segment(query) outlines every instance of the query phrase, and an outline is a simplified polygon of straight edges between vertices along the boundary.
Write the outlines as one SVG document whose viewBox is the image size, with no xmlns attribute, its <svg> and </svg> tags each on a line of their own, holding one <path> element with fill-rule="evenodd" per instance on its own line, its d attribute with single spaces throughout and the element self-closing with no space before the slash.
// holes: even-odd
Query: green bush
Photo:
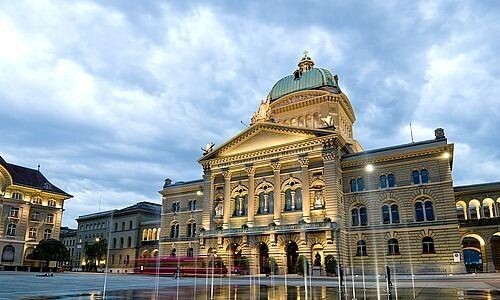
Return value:
<svg viewBox="0 0 500 300">
<path fill-rule="evenodd" d="M 309 264 L 305 256 L 304 255 L 300 255 L 298 258 L 297 263 L 297 273 L 300 275 L 309 274 Z"/>
<path fill-rule="evenodd" d="M 326 273 L 331 274 L 335 274 L 336 276 L 337 270 L 337 263 L 333 255 L 330 254 L 325 257 L 325 269 Z"/>
<path fill-rule="evenodd" d="M 277 274 L 278 270 L 278 265 L 275 258 L 273 257 L 269 257 L 268 262 L 269 273 L 272 274 Z"/>
</svg>

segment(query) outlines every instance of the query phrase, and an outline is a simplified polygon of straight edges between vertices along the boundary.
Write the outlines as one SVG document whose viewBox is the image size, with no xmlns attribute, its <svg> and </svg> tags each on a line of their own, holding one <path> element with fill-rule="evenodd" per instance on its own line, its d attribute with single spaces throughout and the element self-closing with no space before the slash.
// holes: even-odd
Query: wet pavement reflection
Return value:
<svg viewBox="0 0 500 300">
<path fill-rule="evenodd" d="M 394 289 L 388 294 L 386 290 L 380 292 L 380 298 L 377 295 L 377 289 L 355 289 L 355 298 L 352 290 L 346 291 L 340 296 L 337 288 L 315 286 L 311 287 L 306 291 L 303 286 L 288 286 L 286 289 L 284 285 L 276 286 L 255 285 L 249 286 L 233 285 L 231 286 L 214 286 L 213 289 L 202 287 L 185 286 L 179 289 L 175 287 L 158 289 L 158 290 L 141 289 L 114 291 L 107 292 L 106 299 L 146 299 L 150 300 L 165 299 L 185 300 L 190 299 L 222 300 L 233 299 L 262 299 L 279 300 L 354 299 L 414 299 L 424 300 L 429 299 L 435 300 L 460 299 L 500 299 L 500 291 L 488 291 L 441 288 Z M 80 294 L 65 295 L 48 297 L 24 298 L 25 299 L 84 299 L 99 300 L 103 298 L 101 293 L 84 293 Z"/>
</svg>

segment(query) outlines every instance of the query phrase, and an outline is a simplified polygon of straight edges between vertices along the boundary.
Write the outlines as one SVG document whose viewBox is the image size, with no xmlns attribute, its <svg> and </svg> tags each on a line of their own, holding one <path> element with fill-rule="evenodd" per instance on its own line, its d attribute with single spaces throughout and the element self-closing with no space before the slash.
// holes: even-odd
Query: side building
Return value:
<svg viewBox="0 0 500 300">
<path fill-rule="evenodd" d="M 436 129 L 434 139 L 425 141 L 365 151 L 354 138 L 353 127 L 356 117 L 349 99 L 340 89 L 338 78 L 326 69 L 314 67 L 312 59 L 306 55 L 299 62 L 297 70 L 277 82 L 254 114 L 249 127 L 218 147 L 208 146 L 199 161 L 204 171 L 204 178 L 194 181 L 173 183 L 167 179 L 162 191 L 163 203 L 160 250 L 164 254 L 216 256 L 232 271 L 242 263 L 249 266 L 249 272 L 253 274 L 268 272 L 270 258 L 276 261 L 280 274 L 296 273 L 298 258 L 302 255 L 320 274 L 325 274 L 325 257 L 330 254 L 345 267 L 346 272 L 373 274 L 385 274 L 385 265 L 390 266 L 397 273 L 460 273 L 465 271 L 464 263 L 454 261 L 454 253 L 461 252 L 461 245 L 452 178 L 453 144 L 449 143 L 442 129 Z"/>
<path fill-rule="evenodd" d="M 107 260 L 100 261 L 99 266 L 103 268 L 107 265 L 109 272 L 120 273 L 126 273 L 133 272 L 135 265 L 135 259 L 145 255 L 145 250 L 150 248 L 144 248 L 143 239 L 143 231 L 149 229 L 153 223 L 159 224 L 160 220 L 161 205 L 149 202 L 140 202 L 124 208 L 80 216 L 77 220 L 78 224 L 77 240 L 77 246 L 75 252 L 75 267 L 85 270 L 88 263 L 85 253 L 85 246 L 103 240 L 107 243 L 109 250 L 108 262 Z M 155 232 L 159 233 L 159 226 L 157 226 Z M 155 249 L 151 249 L 150 253 L 154 253 Z M 149 240 L 154 240 L 151 235 Z"/>
<path fill-rule="evenodd" d="M 59 261 L 60 265 L 58 265 L 63 267 L 67 270 L 72 270 L 75 266 L 75 251 L 77 239 L 77 229 L 73 229 L 66 227 L 61 227 L 60 233 L 60 237 L 59 239 L 68 250 L 70 256 L 69 261 L 65 262 L 60 262 Z"/>
<path fill-rule="evenodd" d="M 0 245 L 1 257 L 0 264 L 6 269 L 24 269 L 39 266 L 39 261 L 29 260 L 29 256 L 42 239 L 59 239 L 61 225 L 63 213 L 64 202 L 73 197 L 55 186 L 38 170 L 33 169 L 8 163 L 0 156 Z"/>
</svg>

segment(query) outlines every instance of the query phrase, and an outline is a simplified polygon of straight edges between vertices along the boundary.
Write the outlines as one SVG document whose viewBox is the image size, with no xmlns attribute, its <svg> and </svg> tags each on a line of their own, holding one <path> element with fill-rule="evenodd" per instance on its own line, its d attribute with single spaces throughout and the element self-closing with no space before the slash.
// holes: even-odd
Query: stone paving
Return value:
<svg viewBox="0 0 500 300">
<path fill-rule="evenodd" d="M 106 299 L 156 299 L 155 295 L 162 294 L 161 299 L 177 299 L 179 294 L 185 295 L 182 299 L 194 299 L 211 292 L 212 278 L 182 278 L 176 281 L 170 277 L 161 277 L 126 274 L 115 274 L 73 273 L 58 273 L 51 277 L 36 277 L 37 273 L 9 272 L 0 272 L 0 299 L 102 299 L 102 295 L 106 281 Z M 500 299 L 500 275 L 494 274 L 479 274 L 476 276 L 472 275 L 440 276 L 416 276 L 413 281 L 411 276 L 397 276 L 391 280 L 394 282 L 393 295 L 399 294 L 399 299 L 408 299 L 414 292 L 418 299 L 429 299 L 442 292 L 454 299 Z M 297 299 L 289 294 L 297 289 L 297 298 L 304 292 L 304 278 L 290 275 L 286 277 L 282 276 L 274 276 L 270 277 L 260 276 L 217 277 L 213 278 L 213 283 L 216 288 L 216 299 L 228 299 L 227 293 L 235 293 L 238 289 L 242 294 L 253 292 L 254 296 L 262 294 L 261 287 L 268 292 L 268 287 L 279 286 L 282 290 L 286 281 L 290 291 L 285 299 Z M 329 277 L 315 277 L 307 280 L 307 286 L 313 286 L 319 296 L 312 299 L 323 299 L 323 293 L 330 300 L 338 292 L 338 279 Z M 377 289 L 376 277 L 365 277 L 365 282 L 359 277 L 354 278 L 354 290 L 360 300 L 365 286 L 371 296 Z M 346 276 L 344 290 L 350 296 L 353 291 L 353 278 Z M 380 276 L 378 285 L 380 293 L 387 293 L 385 279 Z M 462 298 L 458 295 L 462 292 L 471 294 L 477 293 L 477 297 L 468 297 Z M 329 288 L 324 292 L 317 289 L 322 287 Z M 276 287 L 272 292 L 282 293 Z M 262 299 L 270 298 L 267 293 Z M 260 291 L 255 293 L 255 287 Z M 281 295 L 275 299 L 282 299 Z"/>
</svg>

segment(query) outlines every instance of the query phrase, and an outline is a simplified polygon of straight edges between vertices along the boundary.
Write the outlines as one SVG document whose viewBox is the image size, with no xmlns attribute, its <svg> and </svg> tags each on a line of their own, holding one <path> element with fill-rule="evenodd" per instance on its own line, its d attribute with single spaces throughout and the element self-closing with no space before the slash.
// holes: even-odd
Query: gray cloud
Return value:
<svg viewBox="0 0 500 300">
<path fill-rule="evenodd" d="M 39 162 L 45 175 L 55 184 L 76 196 L 66 204 L 64 224 L 73 225 L 75 216 L 96 211 L 99 201 L 102 209 L 122 207 L 142 200 L 159 201 L 158 192 L 167 176 L 179 181 L 201 177 L 201 169 L 196 162 L 202 145 L 211 140 L 219 144 L 243 129 L 240 120 L 247 122 L 259 103 L 278 79 L 292 72 L 302 51 L 307 49 L 319 65 L 339 74 L 342 88 L 349 96 L 357 113 L 356 136 L 366 149 L 409 142 L 408 122 L 412 122 L 416 139 L 432 139 L 434 127 L 444 127 L 450 140 L 456 143 L 454 176 L 457 184 L 498 180 L 499 108 L 498 104 L 499 46 L 498 8 L 495 2 L 445 2 L 426 1 L 412 4 L 395 1 L 365 2 L 361 5 L 312 1 L 306 5 L 290 5 L 288 1 L 214 2 L 185 2 L 125 1 L 105 3 L 89 1 L 28 1 L 1 3 L 0 8 L 0 87 L 0 105 L 5 112 L 0 121 L 3 142 L 0 152 L 10 162 L 35 167 Z"/>
</svg>

